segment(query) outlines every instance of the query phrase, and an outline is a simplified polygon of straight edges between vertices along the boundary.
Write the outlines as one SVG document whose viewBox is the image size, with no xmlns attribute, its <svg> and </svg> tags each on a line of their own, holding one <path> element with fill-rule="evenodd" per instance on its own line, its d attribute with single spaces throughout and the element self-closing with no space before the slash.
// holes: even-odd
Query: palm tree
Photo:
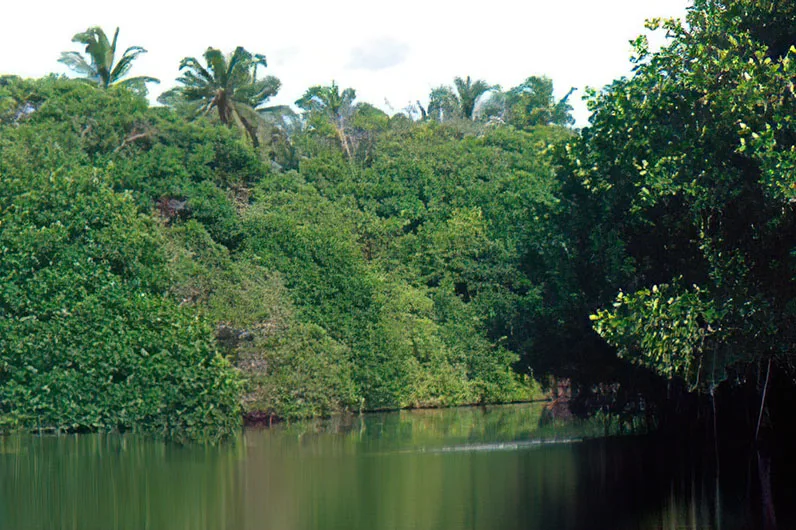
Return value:
<svg viewBox="0 0 796 530">
<path fill-rule="evenodd" d="M 181 75 L 177 80 L 182 86 L 165 93 L 159 99 L 162 103 L 173 104 L 177 101 L 183 101 L 194 106 L 196 111 L 206 114 L 216 110 L 218 119 L 227 126 L 237 125 L 248 135 L 255 148 L 260 145 L 257 133 L 257 125 L 261 122 L 259 113 L 278 110 L 282 107 L 261 107 L 265 102 L 278 93 L 281 83 L 278 78 L 269 75 L 258 80 L 257 73 L 258 66 L 267 67 L 265 56 L 258 54 L 253 55 L 242 47 L 238 47 L 227 57 L 219 50 L 211 47 L 205 51 L 204 58 L 207 66 L 203 66 L 195 57 L 185 57 L 180 64 Z"/>
<path fill-rule="evenodd" d="M 347 124 L 355 109 L 353 102 L 356 98 L 356 91 L 352 88 L 347 88 L 341 92 L 338 86 L 333 80 L 331 86 L 311 86 L 300 99 L 295 102 L 297 106 L 313 115 L 322 115 L 331 123 L 347 157 L 351 158 L 351 150 L 346 131 Z"/>
<path fill-rule="evenodd" d="M 432 89 L 429 98 L 428 115 L 440 122 L 456 118 L 461 118 L 472 120 L 476 104 L 484 94 L 500 87 L 488 85 L 484 80 L 472 81 L 469 75 L 465 80 L 457 76 L 454 80 L 455 90 L 448 86 L 442 86 Z"/>
<path fill-rule="evenodd" d="M 460 113 L 460 106 L 459 99 L 450 87 L 446 86 L 440 86 L 433 89 L 430 94 L 427 115 L 440 122 L 459 117 Z"/>
<path fill-rule="evenodd" d="M 495 88 L 482 80 L 472 82 L 470 76 L 466 76 L 466 81 L 459 77 L 454 78 L 454 83 L 458 94 L 457 98 L 460 106 L 461 115 L 467 119 L 472 120 L 476 104 L 479 98 Z"/>
<path fill-rule="evenodd" d="M 149 82 L 160 83 L 157 79 L 146 76 L 141 76 L 123 79 L 130 69 L 134 60 L 142 53 L 146 53 L 145 49 L 139 46 L 132 46 L 126 49 L 119 60 L 115 62 L 116 49 L 119 32 L 118 26 L 110 43 L 104 31 L 99 27 L 89 27 L 85 32 L 75 34 L 71 42 L 78 42 L 86 45 L 85 51 L 89 58 L 90 62 L 79 52 L 62 52 L 59 62 L 63 63 L 86 80 L 97 85 L 102 88 L 107 88 L 113 85 L 125 86 L 140 92 L 146 92 L 145 83 Z"/>
<path fill-rule="evenodd" d="M 479 112 L 481 120 L 508 124 L 518 129 L 527 130 L 534 127 L 551 125 L 568 126 L 574 124 L 574 119 L 571 114 L 573 108 L 569 103 L 569 99 L 576 89 L 572 88 L 559 100 L 555 100 L 553 81 L 548 77 L 530 76 L 523 83 L 504 92 L 498 91 L 492 93 L 488 100 L 480 106 Z"/>
<path fill-rule="evenodd" d="M 553 81 L 548 77 L 531 76 L 519 85 L 502 94 L 495 94 L 503 98 L 503 117 L 506 122 L 519 129 L 528 129 L 535 126 L 546 125 L 559 125 L 564 126 L 571 125 L 575 122 L 571 115 L 572 108 L 568 100 L 576 88 L 571 88 L 563 98 L 557 101 L 554 96 L 554 90 Z"/>
</svg>

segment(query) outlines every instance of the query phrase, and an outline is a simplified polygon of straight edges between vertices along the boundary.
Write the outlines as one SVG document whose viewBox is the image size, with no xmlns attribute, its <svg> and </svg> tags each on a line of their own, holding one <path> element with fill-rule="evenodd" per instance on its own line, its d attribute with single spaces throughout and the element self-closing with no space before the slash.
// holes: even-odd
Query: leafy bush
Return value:
<svg viewBox="0 0 796 530">
<path fill-rule="evenodd" d="M 0 417 L 7 428 L 68 431 L 83 430 L 132 430 L 154 433 L 174 439 L 215 440 L 232 432 L 239 423 L 239 380 L 233 368 L 217 354 L 210 328 L 199 318 L 163 297 L 169 279 L 159 240 L 151 222 L 138 214 L 131 200 L 112 191 L 109 178 L 92 168 L 73 168 L 67 173 L 23 173 L 6 163 L 15 159 L 11 152 L 19 143 L 0 143 L 0 181 L 0 279 Z"/>
<path fill-rule="evenodd" d="M 326 416 L 346 410 L 351 410 L 361 405 L 354 386 L 348 348 L 332 339 L 321 327 L 294 323 L 287 329 L 274 329 L 241 348 L 237 353 L 239 365 L 247 378 L 244 411 L 273 414 L 279 418 L 292 419 Z"/>
</svg>

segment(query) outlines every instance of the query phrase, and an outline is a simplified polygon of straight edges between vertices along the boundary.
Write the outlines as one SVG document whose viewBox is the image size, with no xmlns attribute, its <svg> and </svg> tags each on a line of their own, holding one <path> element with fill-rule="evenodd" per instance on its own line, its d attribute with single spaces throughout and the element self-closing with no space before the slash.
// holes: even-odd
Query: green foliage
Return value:
<svg viewBox="0 0 796 530">
<path fill-rule="evenodd" d="M 263 180 L 245 217 L 246 258 L 282 273 L 300 319 L 324 328 L 334 340 L 348 346 L 354 380 L 366 407 L 428 406 L 528 398 L 528 387 L 509 368 L 516 358 L 503 348 L 497 347 L 487 338 L 485 322 L 473 303 L 443 314 L 437 304 L 438 293 L 445 292 L 457 300 L 454 284 L 471 269 L 486 268 L 479 261 L 490 253 L 497 260 L 496 244 L 489 240 L 488 229 L 478 209 L 434 211 L 433 224 L 441 229 L 406 233 L 407 223 L 395 209 L 383 210 L 366 195 L 371 192 L 385 193 L 384 182 L 377 177 L 388 171 L 358 171 L 353 168 L 339 155 L 316 156 L 301 164 L 301 174 Z M 390 172 L 405 171 L 402 155 L 415 162 L 418 157 L 404 149 L 406 138 L 396 138 L 394 144 L 385 144 L 381 137 L 375 152 L 374 166 L 391 165 Z M 412 186 L 387 188 L 395 199 L 417 201 L 416 181 L 405 181 Z M 413 148 L 438 149 L 424 138 L 410 144 Z M 473 282 L 481 281 L 473 272 Z"/>
<path fill-rule="evenodd" d="M 144 98 L 130 91 L 113 87 L 107 90 L 100 90 L 88 84 L 52 76 L 37 80 L 25 80 L 17 79 L 0 87 L 0 100 L 9 106 L 9 111 L 4 118 L 0 117 L 0 124 L 20 126 L 16 133 L 24 137 L 28 156 L 17 159 L 17 163 L 29 167 L 72 163 L 81 164 L 95 161 L 100 157 L 114 152 L 145 118 L 147 104 Z"/>
<path fill-rule="evenodd" d="M 367 403 L 402 403 L 420 406 L 443 403 L 526 399 L 530 394 L 527 385 L 510 368 L 518 357 L 494 341 L 506 341 L 512 349 L 526 353 L 525 318 L 539 300 L 538 289 L 528 282 L 520 268 L 526 231 L 544 233 L 539 219 L 555 202 L 553 176 L 540 155 L 550 143 L 567 136 L 557 129 L 547 128 L 527 133 L 498 128 L 481 137 L 459 138 L 456 129 L 429 124 L 384 132 L 378 139 L 371 162 L 363 167 L 352 167 L 340 156 L 315 156 L 301 163 L 301 176 L 337 208 L 349 212 L 347 223 L 329 213 L 328 221 L 353 232 L 369 270 L 387 272 L 377 275 L 371 291 L 380 316 L 370 337 L 362 337 L 371 354 L 356 360 L 361 389 L 371 388 Z M 441 378 L 432 381 L 417 370 Z M 408 397 L 403 390 L 419 385 Z M 322 216 L 311 224 L 325 222 Z"/>
<path fill-rule="evenodd" d="M 111 191 L 109 179 L 91 168 L 73 168 L 68 172 L 30 173 L 13 166 L 13 141 L 0 147 L 2 154 L 0 205 L 0 279 L 0 417 L 7 428 L 67 431 L 80 430 L 127 430 L 144 431 L 179 440 L 215 440 L 232 432 L 239 423 L 239 380 L 227 362 L 217 355 L 209 328 L 203 321 L 161 296 L 168 283 L 164 257 L 150 222 L 138 215 L 130 200 Z"/>
<path fill-rule="evenodd" d="M 579 149 L 570 129 L 542 124 L 567 120 L 566 100 L 554 104 L 549 79 L 515 91 L 525 110 L 515 127 L 492 127 L 471 120 L 415 122 L 388 116 L 368 103 L 355 103 L 355 91 L 332 86 L 311 87 L 300 101 L 303 116 L 269 122 L 280 130 L 281 150 L 254 150 L 233 128 L 217 127 L 208 119 L 185 120 L 182 111 L 191 105 L 219 112 L 218 122 L 244 124 L 267 99 L 270 86 L 255 73 L 265 60 L 239 49 L 228 58 L 211 49 L 206 55 L 207 68 L 190 58 L 183 62 L 182 88 L 166 97 L 175 107 L 150 109 L 144 99 L 126 90 L 99 90 L 86 84 L 55 78 L 32 81 L 5 78 L 0 86 L 1 167 L 21 177 L 8 185 L 8 196 L 27 193 L 45 179 L 99 179 L 100 184 L 69 199 L 81 211 L 116 212 L 122 221 L 107 222 L 100 248 L 109 255 L 82 257 L 84 237 L 69 236 L 48 243 L 52 256 L 70 248 L 76 259 L 52 262 L 81 264 L 77 272 L 55 272 L 52 290 L 88 297 L 86 321 L 65 318 L 58 329 L 45 329 L 62 344 L 61 329 L 77 344 L 105 334 L 121 362 L 138 367 L 160 345 L 178 358 L 154 363 L 176 377 L 195 377 L 179 363 L 199 355 L 204 376 L 184 398 L 198 399 L 190 413 L 206 414 L 212 402 L 219 415 L 204 423 L 182 410 L 187 426 L 164 427 L 173 415 L 154 418 L 146 398 L 126 424 L 88 414 L 85 400 L 69 406 L 79 421 L 49 427 L 87 429 L 138 428 L 192 437 L 228 420 L 239 385 L 227 362 L 237 366 L 244 386 L 243 411 L 293 418 L 333 414 L 342 410 L 440 406 L 525 400 L 539 393 L 533 374 L 579 369 L 567 352 L 571 331 L 584 332 L 570 321 L 591 311 L 593 277 L 583 278 L 583 232 L 590 250 L 605 258 L 606 270 L 622 280 L 636 271 L 623 231 L 595 223 L 603 205 L 573 178 L 561 180 L 551 163 L 553 153 L 565 171 L 572 160 L 554 146 L 569 140 L 571 154 Z M 453 112 L 471 117 L 478 99 L 490 86 L 459 79 Z M 179 399 L 180 382 L 171 387 L 152 383 L 154 402 Z M 112 355 L 112 350 L 90 346 L 80 351 L 87 366 Z M 77 278 L 98 260 L 106 265 L 83 291 Z M 132 330 L 120 338 L 100 314 L 106 305 L 112 320 Z M 67 203 L 46 203 L 39 206 L 60 220 Z M 128 243 L 125 228 L 132 222 L 140 244 Z M 268 165 L 263 158 L 273 153 L 283 165 Z M 266 136 L 259 120 L 252 142 Z M 107 380 L 80 379 L 84 389 Z M 44 388 L 27 378 L 19 388 Z M 30 415 L 12 420 L 21 426 L 33 421 Z M 741 270 L 743 261 L 735 260 L 724 268 Z M 152 323 L 142 318 L 145 313 L 161 315 Z M 27 239 L 13 248 L 34 248 Z M 214 355 L 218 345 L 229 361 Z M 585 197 L 581 212 L 572 203 Z"/>
<path fill-rule="evenodd" d="M 181 76 L 176 80 L 181 86 L 166 93 L 161 97 L 161 103 L 178 107 L 181 101 L 191 106 L 196 113 L 206 115 L 215 110 L 221 123 L 229 126 L 236 125 L 245 131 L 255 148 L 259 146 L 258 127 L 262 121 L 258 113 L 267 109 L 262 106 L 277 93 L 282 83 L 275 77 L 269 76 L 258 79 L 257 74 L 258 67 L 267 67 L 265 56 L 258 54 L 253 54 L 238 46 L 228 57 L 219 50 L 211 47 L 204 52 L 205 67 L 195 57 L 185 57 L 180 64 Z"/>
<path fill-rule="evenodd" d="M 602 310 L 589 318 L 594 321 L 595 330 L 608 341 L 617 346 L 619 355 L 651 368 L 669 378 L 680 377 L 694 389 L 702 384 L 715 384 L 717 380 L 716 373 L 708 380 L 704 375 L 716 361 L 715 355 L 710 359 L 718 340 L 720 316 L 711 304 L 710 294 L 694 286 L 689 290 L 684 290 L 676 284 L 664 285 L 641 290 L 629 295 L 620 292 L 611 310 Z M 719 381 L 725 374 L 718 374 Z"/>
<path fill-rule="evenodd" d="M 439 334 L 449 351 L 448 357 L 453 364 L 464 367 L 467 378 L 470 383 L 470 391 L 480 403 L 500 403 L 531 400 L 540 396 L 538 385 L 526 374 L 519 374 L 513 368 L 518 362 L 518 355 L 506 348 L 503 344 L 493 342 L 483 330 L 495 332 L 494 323 L 481 304 L 467 303 L 449 286 L 445 289 L 438 289 L 434 294 L 435 314 L 436 320 L 439 324 Z"/>
<path fill-rule="evenodd" d="M 790 4 L 742 0 L 726 2 L 698 0 L 685 21 L 652 21 L 649 27 L 666 29 L 670 42 L 657 53 L 649 53 L 645 38 L 636 40 L 636 66 L 633 78 L 619 80 L 591 98 L 592 122 L 578 141 L 568 145 L 565 166 L 579 183 L 571 189 L 581 198 L 576 206 L 594 220 L 589 238 L 616 258 L 604 268 L 590 267 L 593 277 L 614 278 L 607 284 L 625 288 L 627 293 L 615 311 L 599 313 L 598 329 L 614 343 L 641 353 L 663 374 L 686 376 L 693 385 L 705 329 L 723 330 L 713 343 L 717 349 L 715 375 L 720 381 L 726 372 L 739 371 L 763 358 L 777 357 L 782 367 L 792 366 L 794 314 L 794 237 L 796 222 L 793 206 L 796 130 L 793 119 L 796 103 L 793 89 L 795 48 L 789 46 L 796 38 L 796 9 Z M 684 283 L 700 285 L 700 291 L 675 290 L 665 296 L 644 289 L 642 285 L 668 284 L 680 276 Z"/>
<path fill-rule="evenodd" d="M 453 130 L 430 124 L 382 141 L 379 154 L 371 167 L 344 186 L 353 192 L 364 209 L 372 212 L 387 222 L 402 221 L 402 231 L 382 254 L 389 265 L 406 277 L 435 289 L 445 286 L 479 307 L 493 339 L 507 337 L 514 351 L 525 353 L 528 309 L 538 300 L 537 291 L 522 269 L 525 255 L 532 250 L 529 245 L 553 244 L 547 213 L 556 206 L 555 182 L 541 155 L 548 142 L 556 139 L 557 130 L 540 131 L 535 135 L 497 128 L 480 138 L 457 139 Z"/>
<path fill-rule="evenodd" d="M 305 111 L 311 130 L 322 137 L 332 137 L 337 139 L 346 156 L 350 159 L 353 153 L 350 140 L 347 133 L 347 128 L 355 110 L 354 100 L 356 99 L 356 91 L 351 88 L 344 89 L 341 93 L 339 86 L 333 81 L 331 85 L 327 86 L 317 85 L 309 88 L 301 98 L 295 102 L 297 106 Z"/>
<path fill-rule="evenodd" d="M 349 135 L 352 145 L 352 150 L 357 160 L 365 164 L 371 163 L 378 147 L 378 140 L 390 128 L 390 118 L 386 113 L 367 103 L 360 103 L 355 106 L 353 115 L 351 119 Z"/>
<path fill-rule="evenodd" d="M 430 91 L 427 116 L 436 121 L 441 122 L 449 121 L 461 117 L 461 111 L 458 99 L 453 90 L 448 86 L 440 86 Z"/>
<path fill-rule="evenodd" d="M 142 47 L 130 47 L 115 61 L 118 29 L 112 41 L 96 26 L 75 36 L 88 53 L 65 52 L 60 60 L 89 81 L 0 77 L 0 418 L 10 428 L 142 430 L 184 439 L 221 437 L 235 427 L 240 385 L 245 384 L 244 409 L 293 419 L 359 408 L 420 407 L 526 399 L 537 390 L 529 376 L 551 373 L 586 382 L 614 381 L 621 368 L 614 355 L 703 391 L 724 380 L 742 380 L 745 369 L 767 358 L 792 371 L 796 320 L 796 173 L 795 6 L 767 0 L 696 0 L 685 22 L 652 20 L 647 27 L 667 31 L 667 45 L 652 54 L 644 36 L 635 40 L 634 73 L 590 94 L 591 126 L 573 132 L 569 96 L 555 100 L 552 79 L 532 76 L 507 92 L 468 77 L 431 91 L 429 106 L 391 117 L 336 85 L 310 87 L 298 102 L 302 115 L 265 105 L 281 86 L 276 77 L 257 77 L 266 60 L 239 47 L 229 56 L 209 47 L 202 62 L 192 57 L 182 60 L 179 87 L 162 96 L 167 108 L 150 109 L 143 95 L 147 78 L 125 78 Z"/>
<path fill-rule="evenodd" d="M 233 132 L 201 120 L 189 123 L 165 109 L 148 109 L 145 100 L 125 90 L 100 91 L 81 83 L 53 78 L 37 81 L 17 81 L 0 88 L 0 101 L 9 101 L 12 109 L 9 121 L 24 125 L 17 130 L 25 139 L 26 151 L 14 162 L 19 166 L 58 166 L 62 164 L 85 164 L 112 168 L 113 187 L 118 191 L 130 191 L 142 212 L 149 212 L 156 206 L 167 216 L 193 217 L 202 221 L 217 240 L 233 248 L 241 242 L 237 211 L 248 204 L 248 187 L 270 171 L 251 148 L 239 140 Z M 182 205 L 179 212 L 162 211 L 170 199 Z M 9 154 L 23 153 L 22 147 Z"/>
<path fill-rule="evenodd" d="M 76 73 L 89 82 L 106 89 L 113 85 L 117 85 L 132 89 L 142 95 L 146 95 L 146 82 L 160 83 L 157 79 L 145 76 L 123 79 L 131 69 L 133 61 L 141 54 L 146 53 L 145 49 L 139 46 L 133 46 L 126 49 L 119 60 L 115 61 L 116 50 L 119 32 L 119 28 L 114 32 L 113 42 L 109 41 L 104 31 L 99 27 L 90 27 L 85 32 L 77 33 L 71 41 L 87 45 L 85 51 L 90 60 L 90 64 L 79 52 L 62 52 L 59 62 L 63 63 Z"/>
<path fill-rule="evenodd" d="M 519 85 L 505 92 L 496 92 L 482 106 L 478 114 L 487 121 L 497 119 L 518 129 L 526 130 L 539 125 L 555 125 L 566 126 L 574 124 L 574 120 L 571 115 L 572 107 L 568 104 L 568 99 L 575 89 L 571 89 L 561 100 L 555 101 L 553 90 L 553 81 L 546 77 L 531 76 Z"/>
<path fill-rule="evenodd" d="M 352 232 L 350 222 L 346 217 L 347 212 L 318 196 L 312 188 L 304 186 L 298 190 L 257 195 L 256 203 L 246 214 L 243 227 L 246 232 L 246 251 L 260 264 L 281 271 L 303 315 L 311 321 L 333 331 L 333 336 L 352 338 L 361 336 L 362 324 L 375 321 L 375 309 L 372 304 L 373 280 Z"/>
<path fill-rule="evenodd" d="M 331 85 L 327 86 L 317 85 L 309 88 L 301 98 L 295 104 L 305 111 L 325 114 L 331 119 L 338 122 L 343 119 L 350 113 L 353 108 L 353 102 L 356 98 L 356 93 L 354 89 L 350 88 L 344 89 L 341 93 L 338 85 L 333 81 Z"/>
<path fill-rule="evenodd" d="M 248 392 L 244 401 L 244 411 L 271 414 L 289 420 L 331 415 L 346 410 L 355 410 L 360 404 L 353 381 L 349 349 L 330 337 L 322 328 L 309 324 L 294 324 L 288 328 L 256 340 L 240 349 L 238 363 L 247 375 Z"/>
<path fill-rule="evenodd" d="M 415 407 L 449 405 L 474 402 L 477 396 L 473 393 L 463 363 L 456 363 L 441 336 L 439 326 L 434 317 L 434 302 L 420 290 L 407 285 L 386 285 L 386 291 L 381 293 L 382 314 L 377 328 L 379 337 L 388 349 L 398 375 L 392 384 L 397 385 L 394 391 L 401 406 L 411 406 Z"/>
<path fill-rule="evenodd" d="M 468 75 L 466 78 L 456 77 L 454 81 L 455 90 L 447 86 L 441 86 L 431 90 L 427 115 L 438 122 L 449 121 L 455 119 L 473 120 L 477 102 L 488 92 L 499 88 L 491 86 L 482 80 L 472 81 Z"/>
<path fill-rule="evenodd" d="M 321 327 L 301 323 L 296 318 L 293 304 L 279 274 L 270 271 L 247 260 L 233 259 L 226 248 L 215 243 L 201 223 L 192 220 L 167 232 L 173 277 L 172 295 L 183 303 L 203 307 L 209 319 L 218 323 L 216 333 L 219 341 L 240 370 L 244 381 L 243 411 L 247 414 L 272 414 L 279 418 L 292 419 L 330 415 L 359 405 L 361 400 L 355 395 L 348 348 L 333 340 Z"/>
</svg>

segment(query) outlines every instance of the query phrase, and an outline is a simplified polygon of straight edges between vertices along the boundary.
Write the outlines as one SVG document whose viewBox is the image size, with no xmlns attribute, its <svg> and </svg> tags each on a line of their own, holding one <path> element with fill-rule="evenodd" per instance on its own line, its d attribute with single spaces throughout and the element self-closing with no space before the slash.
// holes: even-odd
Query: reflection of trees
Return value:
<svg viewBox="0 0 796 530">
<path fill-rule="evenodd" d="M 464 440 L 482 441 L 474 432 L 496 432 L 506 428 L 508 417 L 518 414 L 491 414 L 468 409 L 453 412 L 425 411 L 419 414 L 394 413 L 368 416 L 335 434 L 299 433 L 289 428 L 281 433 L 275 430 L 251 434 L 257 441 L 248 447 L 247 469 L 268 470 L 246 473 L 247 521 L 260 521 L 250 527 L 318 529 L 338 528 L 359 529 L 392 528 L 444 529 L 473 528 L 481 529 L 512 528 L 521 520 L 527 523 L 523 528 L 545 528 L 541 503 L 566 497 L 573 484 L 575 473 L 572 446 L 558 446 L 553 451 L 461 452 L 443 454 L 422 449 L 458 443 Z M 573 505 L 565 508 L 562 513 L 575 514 Z M 529 498 L 535 509 L 528 507 Z M 256 501 L 269 498 L 271 502 Z"/>
<path fill-rule="evenodd" d="M 241 527 L 239 467 L 236 463 L 242 454 L 238 445 L 230 444 L 220 447 L 195 446 L 187 448 L 134 436 L 81 435 L 56 437 L 14 437 L 0 440 L 0 528 L 65 529 L 113 528 L 150 529 L 186 528 L 205 530 Z"/>
<path fill-rule="evenodd" d="M 249 468 L 269 470 L 247 474 L 247 520 L 275 528 L 324 529 L 328 528 L 507 529 L 541 530 L 550 528 L 580 530 L 600 528 L 716 528 L 716 485 L 710 469 L 702 464 L 699 451 L 636 437 L 590 441 L 511 451 L 467 451 L 439 452 L 437 448 L 548 436 L 551 432 L 538 429 L 539 408 L 532 406 L 411 411 L 366 415 L 347 420 L 288 426 L 251 435 L 258 440 L 249 450 Z M 738 502 L 732 506 L 722 506 L 722 528 L 745 528 L 749 521 L 739 515 L 747 508 Z M 282 507 L 277 513 L 256 499 L 272 499 L 270 506 Z M 561 426 L 561 432 L 571 436 L 576 433 Z"/>
<path fill-rule="evenodd" d="M 590 529 L 716 528 L 719 503 L 723 530 L 756 526 L 758 519 L 750 520 L 748 504 L 728 500 L 743 497 L 748 471 L 755 480 L 756 470 L 746 470 L 746 460 L 725 458 L 722 462 L 741 462 L 740 472 L 724 464 L 721 503 L 717 501 L 717 486 L 711 470 L 712 458 L 702 458 L 701 450 L 645 438 L 617 438 L 503 451 L 438 451 L 442 448 L 538 437 L 539 406 L 516 406 L 371 414 L 320 422 L 249 431 L 236 442 L 214 448 L 172 446 L 136 437 L 102 436 L 0 438 L 0 528 L 81 528 L 301 529 L 372 529 L 383 528 L 503 530 Z"/>
<path fill-rule="evenodd" d="M 723 483 L 724 493 L 720 493 L 713 468 L 713 455 L 704 455 L 704 448 L 699 443 L 687 444 L 649 437 L 628 437 L 623 439 L 592 440 L 579 445 L 575 465 L 578 471 L 577 497 L 578 513 L 574 529 L 604 528 L 623 529 L 656 529 L 660 528 L 705 529 L 743 529 L 757 526 L 756 522 L 748 520 L 751 504 L 748 498 L 743 502 L 746 479 L 736 475 Z M 741 468 L 732 470 L 732 474 L 746 474 L 745 460 L 737 456 L 729 461 L 740 462 Z M 726 503 L 728 498 L 737 498 L 736 502 Z"/>
</svg>

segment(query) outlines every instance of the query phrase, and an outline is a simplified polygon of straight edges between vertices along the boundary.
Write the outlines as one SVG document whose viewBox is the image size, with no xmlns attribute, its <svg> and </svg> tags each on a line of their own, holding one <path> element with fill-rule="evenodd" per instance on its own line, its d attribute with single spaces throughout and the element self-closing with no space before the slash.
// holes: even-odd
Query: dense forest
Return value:
<svg viewBox="0 0 796 530">
<path fill-rule="evenodd" d="M 532 400 L 553 378 L 570 381 L 576 410 L 665 416 L 666 403 L 691 398 L 742 395 L 752 424 L 771 426 L 777 413 L 767 393 L 794 392 L 796 296 L 796 4 L 772 0 L 696 0 L 685 21 L 651 20 L 648 28 L 667 33 L 664 47 L 651 51 L 644 36 L 634 41 L 633 74 L 586 95 L 592 113 L 588 127 L 574 129 L 567 98 L 555 99 L 552 79 L 535 76 L 508 90 L 467 76 L 432 90 L 428 100 L 390 116 L 337 84 L 309 87 L 293 108 L 269 105 L 281 82 L 267 73 L 267 57 L 239 48 L 228 54 L 214 48 L 180 62 L 177 85 L 151 106 L 146 95 L 150 77 L 128 77 L 142 48 L 117 53 L 117 38 L 94 26 L 73 39 L 86 49 L 60 55 L 78 77 L 0 78 L 0 431 L 140 431 L 179 440 L 218 440 L 238 429 L 243 417 L 292 419 L 354 411 Z"/>
</svg>

